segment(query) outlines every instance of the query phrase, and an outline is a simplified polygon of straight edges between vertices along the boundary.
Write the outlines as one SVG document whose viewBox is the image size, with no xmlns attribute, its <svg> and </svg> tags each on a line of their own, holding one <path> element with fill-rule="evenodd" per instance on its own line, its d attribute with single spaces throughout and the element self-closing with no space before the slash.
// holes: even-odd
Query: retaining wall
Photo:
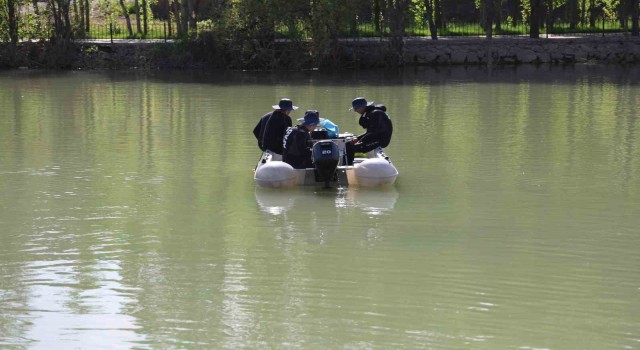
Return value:
<svg viewBox="0 0 640 350">
<path fill-rule="evenodd" d="M 541 39 L 519 38 L 496 38 L 489 40 L 482 38 L 471 38 L 457 39 L 443 38 L 436 40 L 421 38 L 409 38 L 404 41 L 403 53 L 400 58 L 404 65 L 484 65 L 605 63 L 610 64 L 640 64 L 640 37 L 611 35 L 606 37 L 559 38 Z M 13 56 L 7 57 L 7 46 L 0 46 L 0 67 L 64 68 L 69 69 L 116 69 L 131 68 L 154 69 L 182 69 L 225 68 L 224 63 L 207 61 L 197 56 L 210 49 L 203 47 L 193 51 L 186 50 L 174 43 L 142 42 L 76 42 L 71 49 L 60 53 L 43 43 L 25 43 L 20 50 L 13 49 Z M 378 39 L 341 40 L 336 54 L 323 60 L 324 65 L 341 67 L 397 65 L 399 56 L 394 53 L 388 40 Z M 294 69 L 313 68 L 314 60 L 303 42 L 278 42 L 274 47 L 280 56 L 273 68 L 280 69 Z M 240 67 L 244 69 L 263 69 L 263 67 Z"/>
<path fill-rule="evenodd" d="M 589 62 L 606 63 L 640 63 L 640 37 L 621 36 L 570 38 L 536 39 L 524 38 L 520 39 L 508 38 L 498 38 L 490 40 L 482 39 L 464 39 L 440 40 L 412 39 L 405 42 L 403 57 L 406 64 L 430 64 L 434 65 L 447 64 L 515 64 L 522 63 L 526 64 L 535 63 L 585 63 Z"/>
</svg>

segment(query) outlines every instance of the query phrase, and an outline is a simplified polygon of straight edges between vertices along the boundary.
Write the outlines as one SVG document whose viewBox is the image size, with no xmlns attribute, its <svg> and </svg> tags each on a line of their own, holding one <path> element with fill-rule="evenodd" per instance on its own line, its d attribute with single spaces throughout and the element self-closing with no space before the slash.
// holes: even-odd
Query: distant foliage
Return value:
<svg viewBox="0 0 640 350">
<path fill-rule="evenodd" d="M 639 0 L 348 0 L 111 0 L 50 0 L 46 2 L 21 0 L 0 0 L 0 41 L 48 39 L 52 37 L 70 39 L 97 35 L 92 26 L 111 25 L 114 31 L 101 31 L 112 36 L 116 31 L 130 38 L 151 38 L 147 25 L 162 24 L 167 37 L 204 40 L 203 35 L 218 41 L 235 40 L 244 45 L 240 52 L 255 51 L 275 58 L 272 42 L 277 39 L 308 40 L 310 53 L 320 64 L 330 62 L 332 57 L 343 54 L 340 43 L 342 38 L 383 36 L 393 38 L 395 50 L 399 50 L 402 36 L 415 35 L 437 37 L 437 35 L 475 35 L 479 33 L 459 28 L 461 23 L 470 28 L 478 28 L 490 34 L 522 34 L 522 25 L 545 29 L 547 33 L 556 30 L 560 32 L 602 28 L 605 21 L 618 22 L 617 30 L 630 30 L 637 35 L 632 23 L 637 23 Z M 617 29 L 608 24 L 607 31 Z"/>
</svg>

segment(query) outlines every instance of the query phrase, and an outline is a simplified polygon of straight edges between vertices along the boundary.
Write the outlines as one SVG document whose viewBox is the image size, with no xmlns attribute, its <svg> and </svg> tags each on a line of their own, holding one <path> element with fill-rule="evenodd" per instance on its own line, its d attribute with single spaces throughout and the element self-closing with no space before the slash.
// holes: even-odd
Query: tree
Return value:
<svg viewBox="0 0 640 350">
<path fill-rule="evenodd" d="M 311 0 L 310 14 L 305 21 L 307 27 L 313 40 L 311 48 L 313 57 L 320 63 L 326 58 L 335 56 L 339 48 L 338 40 L 342 32 L 348 27 L 355 10 L 348 10 L 340 4 L 340 0 Z M 375 23 L 375 9 L 373 14 Z"/>
<path fill-rule="evenodd" d="M 510 25 L 514 27 L 515 27 L 519 24 L 518 23 L 521 18 L 521 4 L 520 0 L 512 0 L 514 1 L 510 1 L 509 11 L 511 19 L 511 21 Z"/>
<path fill-rule="evenodd" d="M 409 0 L 387 0 L 386 13 L 389 20 L 390 36 L 391 47 L 392 53 L 391 62 L 400 66 L 403 62 L 404 35 L 405 25 L 405 15 L 408 8 L 408 4 Z"/>
<path fill-rule="evenodd" d="M 5 0 L 3 4 L 6 8 L 2 10 L 6 10 L 6 14 L 8 34 L 10 41 L 14 45 L 18 43 L 19 39 L 18 34 L 18 24 L 17 9 L 19 5 L 17 0 Z"/>
<path fill-rule="evenodd" d="M 445 23 L 444 18 L 442 1 L 440 0 L 434 0 L 434 19 L 435 23 L 438 28 L 443 29 L 445 28 Z"/>
<path fill-rule="evenodd" d="M 530 38 L 539 38 L 540 32 L 540 26 L 542 15 L 542 0 L 530 0 L 531 11 L 530 14 Z"/>
<path fill-rule="evenodd" d="M 72 27 L 70 17 L 70 0 L 48 0 L 48 4 L 51 10 L 52 15 L 54 24 L 56 38 L 61 39 L 70 39 L 72 34 Z"/>
<path fill-rule="evenodd" d="M 133 31 L 132 29 L 130 17 L 126 6 L 124 2 L 124 0 L 119 0 L 119 3 L 121 7 L 126 24 L 128 32 L 130 37 L 133 37 Z"/>
<path fill-rule="evenodd" d="M 90 21 L 91 9 L 90 0 L 84 0 L 84 6 L 85 20 L 84 22 L 85 26 L 85 30 L 87 33 L 90 32 Z M 35 3 L 36 0 L 34 0 Z M 83 0 L 79 0 L 81 1 Z"/>
<path fill-rule="evenodd" d="M 546 12 L 545 20 L 546 29 L 547 33 L 553 32 L 554 20 L 554 15 L 553 15 L 555 8 L 554 0 L 544 0 L 544 4 Z"/>
<path fill-rule="evenodd" d="M 499 33 L 502 29 L 502 24 L 503 20 L 502 15 L 503 0 L 493 0 L 493 21 L 495 24 L 495 31 Z"/>
<path fill-rule="evenodd" d="M 178 35 L 185 35 L 185 34 L 187 30 L 183 26 L 183 21 L 181 20 L 180 3 L 178 0 L 169 0 L 170 2 L 170 12 L 169 17 L 174 19 L 176 24 L 176 27 Z M 171 26 L 169 23 L 169 28 L 171 28 Z"/>
<path fill-rule="evenodd" d="M 595 29 L 596 25 L 596 22 L 598 15 L 600 12 L 599 6 L 597 4 L 597 0 L 589 0 L 589 24 L 590 28 Z"/>
<path fill-rule="evenodd" d="M 373 0 L 372 13 L 373 11 L 373 20 L 376 34 L 377 33 L 382 33 L 381 18 L 382 11 L 380 3 L 381 0 Z"/>
<path fill-rule="evenodd" d="M 629 17 L 631 17 L 631 32 L 632 36 L 638 36 L 638 0 L 621 0 L 621 1 L 617 9 L 621 27 L 622 27 L 625 32 L 628 30 L 628 25 Z M 604 8 L 608 16 L 612 16 L 615 9 L 608 8 L 610 9 Z"/>
<path fill-rule="evenodd" d="M 148 33 L 148 13 L 147 9 L 148 5 L 146 0 L 142 0 L 143 14 L 143 34 L 146 36 Z"/>
<path fill-rule="evenodd" d="M 9 35 L 12 43 L 17 44 L 19 40 L 18 33 L 18 19 L 16 11 L 18 6 L 18 0 L 7 0 L 8 9 L 9 29 Z"/>
<path fill-rule="evenodd" d="M 142 33 L 142 29 L 140 15 L 141 11 L 140 10 L 139 0 L 134 0 L 134 7 L 136 15 L 136 29 L 138 34 Z"/>
<path fill-rule="evenodd" d="M 494 13 L 495 11 L 494 0 L 480 0 L 476 2 L 476 7 L 480 8 L 481 14 L 481 26 L 483 27 L 487 39 L 491 39 L 493 34 Z"/>
<path fill-rule="evenodd" d="M 640 36 L 639 21 L 639 11 L 640 13 L 639 6 L 639 0 L 631 0 L 632 7 L 631 11 L 632 25 L 632 36 Z"/>
<path fill-rule="evenodd" d="M 432 0 L 425 0 L 423 1 L 425 17 L 428 23 L 429 28 L 431 37 L 432 40 L 436 40 L 438 39 L 437 28 L 436 24 L 434 20 L 434 11 L 433 7 Z"/>
<path fill-rule="evenodd" d="M 577 28 L 577 25 L 579 21 L 579 11 L 578 0 L 567 0 L 566 4 L 567 8 L 567 15 L 570 29 L 574 29 Z"/>
</svg>

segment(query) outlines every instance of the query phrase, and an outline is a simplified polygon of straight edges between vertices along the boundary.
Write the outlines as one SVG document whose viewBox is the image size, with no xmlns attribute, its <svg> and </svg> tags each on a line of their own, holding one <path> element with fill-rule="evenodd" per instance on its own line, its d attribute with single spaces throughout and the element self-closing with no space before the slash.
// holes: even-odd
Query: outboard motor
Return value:
<svg viewBox="0 0 640 350">
<path fill-rule="evenodd" d="M 324 140 L 329 138 L 328 136 L 328 132 L 325 130 L 315 130 L 310 132 L 311 136 L 312 139 L 317 140 Z"/>
<path fill-rule="evenodd" d="M 334 180 L 339 159 L 339 150 L 337 145 L 332 140 L 325 140 L 314 143 L 312 150 L 312 157 L 316 172 L 317 181 L 324 182 L 326 187 L 329 187 L 329 182 Z"/>
</svg>

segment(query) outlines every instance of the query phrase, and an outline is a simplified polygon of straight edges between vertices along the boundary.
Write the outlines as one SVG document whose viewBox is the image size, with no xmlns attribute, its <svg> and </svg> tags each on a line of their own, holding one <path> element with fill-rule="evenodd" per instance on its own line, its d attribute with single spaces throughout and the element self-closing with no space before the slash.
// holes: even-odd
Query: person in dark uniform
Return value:
<svg viewBox="0 0 640 350">
<path fill-rule="evenodd" d="M 293 105 L 292 101 L 286 97 L 280 100 L 278 105 L 272 105 L 274 111 L 268 113 L 263 116 L 253 130 L 254 135 L 258 141 L 259 148 L 263 151 L 269 151 L 274 155 L 273 160 L 282 160 L 283 146 L 283 137 L 287 129 L 292 126 L 292 121 L 289 115 L 293 109 L 297 111 L 298 107 Z"/>
<path fill-rule="evenodd" d="M 310 110 L 305 112 L 304 118 L 300 124 L 293 127 L 288 128 L 285 134 L 283 142 L 284 153 L 283 154 L 283 161 L 291 165 L 293 168 L 298 169 L 313 168 L 312 157 L 312 148 L 310 132 L 316 129 L 319 122 L 319 116 L 317 111 L 313 110 Z"/>
<path fill-rule="evenodd" d="M 352 110 L 360 115 L 359 121 L 359 125 L 366 129 L 366 132 L 354 138 L 351 143 L 346 144 L 347 161 L 349 165 L 353 164 L 354 156 L 355 153 L 365 153 L 380 147 L 384 148 L 388 146 L 390 142 L 393 130 L 392 122 L 386 112 L 386 107 L 379 105 L 374 105 L 373 102 L 367 102 L 364 97 L 357 97 L 352 102 Z"/>
</svg>

